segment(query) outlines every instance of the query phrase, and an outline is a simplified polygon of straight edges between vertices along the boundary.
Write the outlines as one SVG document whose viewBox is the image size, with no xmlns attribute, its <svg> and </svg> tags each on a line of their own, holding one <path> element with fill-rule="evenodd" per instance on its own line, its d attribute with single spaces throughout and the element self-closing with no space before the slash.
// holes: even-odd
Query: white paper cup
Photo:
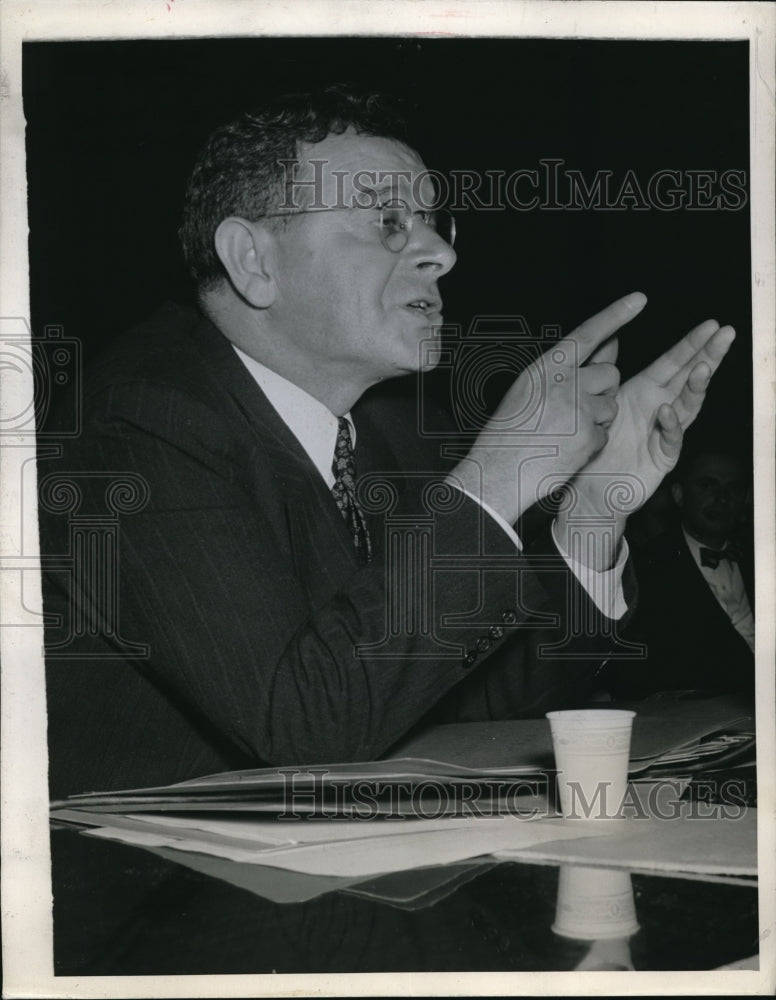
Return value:
<svg viewBox="0 0 776 1000">
<path fill-rule="evenodd" d="M 632 722 L 635 712 L 623 710 L 591 709 L 547 712 L 551 728 L 557 775 L 560 810 L 564 817 L 587 820 L 612 819 L 618 816 L 626 793 Z"/>
<path fill-rule="evenodd" d="M 551 931 L 561 936 L 582 940 L 604 940 L 630 937 L 639 930 L 636 914 L 630 872 L 582 866 L 561 866 L 559 876 L 555 921 Z"/>
</svg>

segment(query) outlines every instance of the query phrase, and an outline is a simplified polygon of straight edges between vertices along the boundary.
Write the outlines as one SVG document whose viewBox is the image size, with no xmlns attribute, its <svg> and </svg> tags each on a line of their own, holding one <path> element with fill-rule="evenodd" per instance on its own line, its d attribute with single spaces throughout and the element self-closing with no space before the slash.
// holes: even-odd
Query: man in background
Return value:
<svg viewBox="0 0 776 1000">
<path fill-rule="evenodd" d="M 746 517 L 751 504 L 750 480 L 740 460 L 726 451 L 698 450 L 682 457 L 670 488 L 678 517 L 668 530 L 633 551 L 639 582 L 639 605 L 631 625 L 632 636 L 646 644 L 646 661 L 616 668 L 615 691 L 622 696 L 638 696 L 666 689 L 690 689 L 713 693 L 754 693 L 754 591 L 751 519 Z"/>
</svg>

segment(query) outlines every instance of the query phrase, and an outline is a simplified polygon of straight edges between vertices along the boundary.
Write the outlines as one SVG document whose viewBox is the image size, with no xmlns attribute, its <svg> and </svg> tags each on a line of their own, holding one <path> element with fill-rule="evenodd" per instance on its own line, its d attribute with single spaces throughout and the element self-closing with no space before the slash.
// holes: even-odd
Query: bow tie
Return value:
<svg viewBox="0 0 776 1000">
<path fill-rule="evenodd" d="M 740 562 L 741 554 L 737 548 L 730 546 L 723 549 L 719 550 L 702 547 L 700 549 L 701 566 L 716 569 L 721 559 L 726 559 L 732 562 Z"/>
</svg>

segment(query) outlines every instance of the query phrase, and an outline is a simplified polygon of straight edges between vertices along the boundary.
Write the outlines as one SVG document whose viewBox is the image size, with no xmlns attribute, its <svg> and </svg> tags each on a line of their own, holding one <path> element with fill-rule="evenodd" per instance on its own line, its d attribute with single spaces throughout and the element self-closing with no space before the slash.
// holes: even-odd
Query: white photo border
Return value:
<svg viewBox="0 0 776 1000">
<path fill-rule="evenodd" d="M 0 629 L 2 660 L 2 900 L 5 997 L 119 997 L 339 995 L 640 995 L 771 995 L 776 985 L 776 890 L 774 886 L 776 791 L 774 644 L 774 414 L 776 308 L 774 304 L 774 83 L 776 7 L 759 3 L 534 2 L 530 0 L 370 0 L 145 0 L 58 2 L 5 0 L 0 11 L 2 24 L 0 69 L 2 216 L 0 236 L 0 322 L 29 330 L 26 184 L 21 79 L 21 45 L 28 40 L 297 36 L 301 24 L 306 35 L 401 35 L 483 37 L 649 39 L 744 39 L 750 41 L 751 166 L 755 480 L 758 615 L 757 619 L 760 903 L 761 953 L 759 971 L 607 974 L 544 973 L 380 974 L 306 976 L 54 977 L 42 640 L 40 583 L 37 571 L 37 510 L 17 488 L 24 466 L 35 458 L 28 439 L 5 435 L 0 456 L 0 608 L 29 614 L 27 626 Z M 32 395 L 32 378 L 4 370 L 0 414 L 19 413 Z"/>
</svg>

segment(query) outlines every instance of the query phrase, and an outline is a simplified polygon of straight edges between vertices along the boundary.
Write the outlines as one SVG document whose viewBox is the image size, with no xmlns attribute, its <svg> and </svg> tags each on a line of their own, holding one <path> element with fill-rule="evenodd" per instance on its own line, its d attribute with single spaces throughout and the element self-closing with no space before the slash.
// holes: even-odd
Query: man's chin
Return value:
<svg viewBox="0 0 776 1000">
<path fill-rule="evenodd" d="M 441 339 L 434 337 L 429 337 L 420 342 L 418 353 L 414 360 L 411 370 L 414 372 L 428 372 L 438 367 L 443 357 L 443 349 Z"/>
<path fill-rule="evenodd" d="M 732 532 L 734 528 L 733 522 L 727 518 L 706 518 L 701 523 L 702 530 L 706 535 L 726 536 Z"/>
</svg>

